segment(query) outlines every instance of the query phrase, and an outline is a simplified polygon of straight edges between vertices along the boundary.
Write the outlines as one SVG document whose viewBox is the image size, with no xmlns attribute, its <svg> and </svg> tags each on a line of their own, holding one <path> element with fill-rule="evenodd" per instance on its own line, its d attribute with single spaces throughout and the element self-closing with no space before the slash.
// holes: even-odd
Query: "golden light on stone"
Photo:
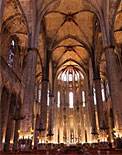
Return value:
<svg viewBox="0 0 122 155">
<path fill-rule="evenodd" d="M 31 128 L 31 134 L 35 133 L 34 132 L 33 128 L 32 130 Z"/>
<path fill-rule="evenodd" d="M 117 129 L 116 127 L 112 129 L 114 130 L 112 131 L 115 131 L 116 133 Z"/>
</svg>

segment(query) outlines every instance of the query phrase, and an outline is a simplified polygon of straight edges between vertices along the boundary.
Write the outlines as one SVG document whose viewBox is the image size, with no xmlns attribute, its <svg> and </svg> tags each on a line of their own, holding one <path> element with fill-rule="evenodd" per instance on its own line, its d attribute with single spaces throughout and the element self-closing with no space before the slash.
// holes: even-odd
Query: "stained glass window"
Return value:
<svg viewBox="0 0 122 155">
<path fill-rule="evenodd" d="M 13 40 L 11 40 L 11 45 L 9 51 L 9 55 L 8 64 L 11 68 L 12 66 L 14 61 L 15 55 L 15 41 Z"/>
<path fill-rule="evenodd" d="M 49 107 L 49 91 L 48 89 L 47 98 L 47 104 Z"/>
</svg>

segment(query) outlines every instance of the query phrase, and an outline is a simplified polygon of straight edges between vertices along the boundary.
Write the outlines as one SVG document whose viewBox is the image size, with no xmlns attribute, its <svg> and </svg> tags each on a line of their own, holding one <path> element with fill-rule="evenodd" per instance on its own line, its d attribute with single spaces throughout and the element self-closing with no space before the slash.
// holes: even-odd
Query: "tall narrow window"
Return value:
<svg viewBox="0 0 122 155">
<path fill-rule="evenodd" d="M 48 89 L 47 98 L 47 104 L 49 107 L 49 91 Z"/>
<path fill-rule="evenodd" d="M 105 102 L 105 95 L 104 86 L 105 85 L 101 84 L 101 89 L 102 97 L 102 101 Z"/>
<path fill-rule="evenodd" d="M 71 83 L 72 79 L 72 74 L 69 74 L 69 80 Z"/>
<path fill-rule="evenodd" d="M 39 85 L 38 94 L 38 102 L 41 102 L 41 87 Z"/>
<path fill-rule="evenodd" d="M 107 81 L 106 87 L 107 91 L 107 95 L 110 96 L 110 92 L 108 83 Z"/>
<path fill-rule="evenodd" d="M 75 81 L 78 81 L 79 75 L 80 74 L 75 74 Z"/>
<path fill-rule="evenodd" d="M 94 101 L 95 106 L 97 104 L 96 95 L 96 91 L 94 87 L 93 89 Z"/>
<path fill-rule="evenodd" d="M 11 45 L 9 51 L 9 55 L 8 64 L 11 68 L 12 67 L 15 55 L 15 41 L 13 40 L 11 40 Z"/>
<path fill-rule="evenodd" d="M 60 92 L 58 90 L 57 95 L 57 106 L 60 107 Z"/>
<path fill-rule="evenodd" d="M 73 108 L 73 93 L 71 92 L 69 92 L 69 107 L 72 108 Z"/>
<path fill-rule="evenodd" d="M 85 93 L 86 92 L 82 91 L 82 99 L 83 107 L 85 107 Z"/>
</svg>

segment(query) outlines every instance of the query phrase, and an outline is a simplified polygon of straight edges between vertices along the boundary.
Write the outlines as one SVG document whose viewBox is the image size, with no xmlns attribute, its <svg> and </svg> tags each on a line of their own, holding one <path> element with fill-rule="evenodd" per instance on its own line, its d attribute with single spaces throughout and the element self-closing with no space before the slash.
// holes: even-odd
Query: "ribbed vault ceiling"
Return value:
<svg viewBox="0 0 122 155">
<path fill-rule="evenodd" d="M 58 69 L 59 73 L 65 67 L 70 65 L 79 67 L 80 70 L 86 71 L 88 68 L 88 61 L 91 55 L 91 47 L 93 46 L 94 36 L 94 28 L 98 26 L 98 23 L 95 22 L 96 17 L 95 14 L 88 4 L 83 0 L 58 0 L 50 6 L 46 14 L 41 22 L 40 34 L 39 39 L 39 51 L 37 67 L 37 74 L 41 73 L 41 66 L 40 59 L 43 65 L 44 63 L 45 59 L 45 44 L 48 44 L 49 52 L 50 50 L 50 55 L 53 61 L 54 66 Z M 12 35 L 16 34 L 19 38 L 19 42 L 24 48 L 24 46 L 28 47 L 28 38 L 27 34 L 28 34 L 31 23 L 31 16 L 29 13 L 33 8 L 30 4 L 30 0 L 6 0 L 5 8 L 4 12 L 3 21 L 2 31 L 4 32 L 4 36 L 8 35 Z M 122 0 L 119 9 L 117 15 L 115 19 L 114 30 L 114 35 L 116 43 L 121 44 L 122 42 Z M 98 37 L 99 43 L 95 44 L 97 48 L 95 58 L 97 63 L 100 61 L 103 54 L 102 41 L 102 36 L 99 31 Z M 43 9 L 51 0 L 43 0 L 45 1 L 38 0 L 37 4 L 37 8 L 40 13 Z M 101 62 L 101 72 L 105 72 L 105 63 Z M 92 0 L 93 4 L 97 6 L 96 0 Z M 42 27 L 44 28 L 45 32 L 42 31 Z M 44 36 L 47 39 L 44 42 Z M 28 4 L 27 8 L 25 4 Z"/>
</svg>

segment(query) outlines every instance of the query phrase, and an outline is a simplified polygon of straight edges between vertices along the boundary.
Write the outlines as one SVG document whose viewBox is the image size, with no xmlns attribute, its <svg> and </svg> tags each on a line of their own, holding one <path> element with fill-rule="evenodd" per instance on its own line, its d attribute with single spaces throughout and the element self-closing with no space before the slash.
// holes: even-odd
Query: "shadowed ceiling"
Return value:
<svg viewBox="0 0 122 155">
<path fill-rule="evenodd" d="M 42 72 L 40 59 L 43 65 L 44 61 L 45 53 L 45 44 L 48 44 L 50 55 L 53 61 L 54 66 L 58 72 L 57 73 L 61 72 L 65 67 L 72 66 L 76 67 L 80 70 L 85 73 L 88 69 L 88 65 L 89 59 L 92 55 L 92 50 L 94 47 L 95 57 L 95 61 L 100 64 L 101 78 L 105 73 L 105 57 L 103 53 L 102 40 L 101 30 L 100 29 L 98 20 L 94 12 L 87 3 L 83 0 L 58 0 L 50 6 L 43 19 L 41 25 L 39 39 L 39 54 L 37 60 L 37 73 L 38 77 L 42 75 L 38 73 Z M 2 30 L 4 33 L 3 43 L 6 38 L 6 36 L 11 35 L 16 35 L 19 39 L 19 44 L 23 47 L 28 47 L 28 36 L 29 28 L 31 24 L 31 18 L 30 14 L 32 7 L 29 0 L 6 0 L 5 8 L 4 13 L 3 19 Z M 114 30 L 114 39 L 117 44 L 122 44 L 122 0 L 115 19 Z M 40 11 L 51 1 L 49 0 L 42 1 L 38 0 L 37 7 L 38 11 Z M 94 0 L 94 5 L 96 5 L 96 0 Z M 43 40 L 45 35 L 46 41 Z M 23 12 L 26 12 L 24 17 Z M 22 54 L 28 54 L 26 52 Z M 42 5 L 41 10 L 40 5 Z M 42 28 L 44 31 L 43 33 Z M 26 21 L 25 19 L 26 16 Z"/>
</svg>

